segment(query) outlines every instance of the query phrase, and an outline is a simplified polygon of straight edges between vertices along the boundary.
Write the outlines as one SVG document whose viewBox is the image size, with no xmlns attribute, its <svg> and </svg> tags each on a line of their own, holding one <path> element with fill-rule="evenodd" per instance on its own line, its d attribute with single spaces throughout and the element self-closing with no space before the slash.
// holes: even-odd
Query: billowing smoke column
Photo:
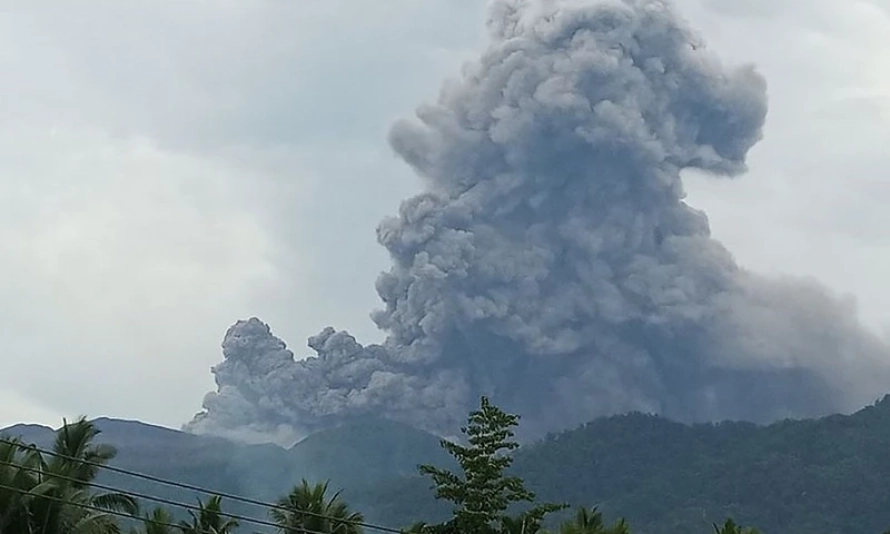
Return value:
<svg viewBox="0 0 890 534">
<path fill-rule="evenodd" d="M 395 264 L 376 284 L 385 307 L 372 318 L 389 335 L 383 346 L 361 346 L 349 334 L 328 329 L 308 341 L 318 355 L 299 362 L 259 319 L 237 322 L 223 342 L 225 361 L 214 369 L 219 390 L 206 396 L 203 411 L 186 427 L 193 431 L 287 441 L 326 425 L 368 415 L 390 417 L 445 435 L 454 433 L 482 393 L 522 416 L 526 438 L 571 426 L 605 414 L 641 409 L 685 421 L 740 419 L 760 421 L 849 410 L 878 397 L 890 384 L 886 347 L 859 326 L 853 308 L 808 281 L 762 278 L 740 269 L 722 245 L 710 237 L 707 217 L 683 203 L 682 169 L 698 169 L 719 177 L 743 173 L 747 151 L 759 140 L 767 109 L 764 80 L 750 68 L 725 70 L 661 0 L 502 0 L 493 4 L 490 17 L 491 45 L 478 61 L 466 66 L 461 79 L 445 86 L 437 104 L 420 107 L 416 120 L 395 123 L 389 136 L 392 147 L 425 181 L 425 192 L 402 203 L 399 216 L 380 223 L 378 237 Z"/>
</svg>

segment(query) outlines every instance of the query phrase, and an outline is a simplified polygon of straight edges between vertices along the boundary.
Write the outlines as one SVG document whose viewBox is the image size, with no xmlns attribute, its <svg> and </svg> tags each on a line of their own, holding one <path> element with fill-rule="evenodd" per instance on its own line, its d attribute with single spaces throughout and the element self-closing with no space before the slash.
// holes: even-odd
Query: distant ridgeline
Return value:
<svg viewBox="0 0 890 534">
<path fill-rule="evenodd" d="M 654 416 L 635 414 L 604 418 L 521 449 L 517 454 L 515 469 L 542 500 L 561 501 L 581 506 L 599 505 L 608 517 L 627 517 L 634 532 L 664 534 L 711 531 L 710 525 L 731 516 L 743 524 L 758 526 L 764 533 L 882 533 L 890 523 L 890 396 L 850 416 L 837 415 L 815 420 L 787 421 L 765 426 L 733 422 L 688 426 Z M 316 433 L 289 450 L 267 445 L 242 445 L 215 438 L 193 435 L 135 422 L 100 419 L 95 422 L 103 432 L 97 441 L 115 445 L 119 450 L 114 466 L 262 500 L 272 500 L 304 477 L 318 481 L 331 478 L 333 488 L 345 488 L 344 498 L 372 522 L 404 527 L 416 520 L 436 521 L 448 517 L 449 509 L 433 499 L 429 481 L 416 475 L 417 463 L 449 465 L 452 460 L 439 447 L 438 438 L 402 424 L 373 419 Z M 194 504 L 194 493 L 108 472 L 99 477 L 102 483 Z M 0 432 L 45 446 L 54 437 L 51 428 L 21 425 Z M 261 515 L 256 509 L 230 502 L 227 507 L 231 512 Z"/>
</svg>

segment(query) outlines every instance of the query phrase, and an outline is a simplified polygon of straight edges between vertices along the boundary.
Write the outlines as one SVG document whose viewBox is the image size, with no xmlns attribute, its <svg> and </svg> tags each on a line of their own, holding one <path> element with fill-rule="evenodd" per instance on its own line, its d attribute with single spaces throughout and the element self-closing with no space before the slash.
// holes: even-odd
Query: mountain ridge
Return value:
<svg viewBox="0 0 890 534">
<path fill-rule="evenodd" d="M 890 526 L 890 395 L 852 414 L 800 420 L 783 420 L 767 425 L 739 422 L 684 424 L 653 415 L 635 413 L 602 418 L 521 447 L 516 453 L 514 469 L 542 499 L 580 506 L 599 505 L 609 517 L 626 516 L 636 533 L 677 534 L 702 529 L 703 522 L 719 522 L 729 515 L 766 533 L 874 533 Z M 102 421 L 96 424 L 109 430 L 97 439 L 118 446 L 121 455 L 111 465 L 267 501 L 274 500 L 304 477 L 316 482 L 331 479 L 332 488 L 345 489 L 344 497 L 370 521 L 400 527 L 420 519 L 434 521 L 448 516 L 449 508 L 433 498 L 429 481 L 416 475 L 417 463 L 447 464 L 450 460 L 438 446 L 439 438 L 404 424 L 373 418 L 342 425 L 313 434 L 287 450 L 271 445 L 248 445 L 131 422 Z M 103 473 L 103 483 L 157 495 L 158 489 L 126 477 Z M 171 490 L 163 496 L 181 502 L 194 502 L 195 492 Z M 234 513 L 249 511 L 236 503 L 227 503 Z M 46 427 L 19 425 L 11 427 L 45 431 Z M 135 431 L 127 439 L 118 435 L 124 428 Z"/>
</svg>

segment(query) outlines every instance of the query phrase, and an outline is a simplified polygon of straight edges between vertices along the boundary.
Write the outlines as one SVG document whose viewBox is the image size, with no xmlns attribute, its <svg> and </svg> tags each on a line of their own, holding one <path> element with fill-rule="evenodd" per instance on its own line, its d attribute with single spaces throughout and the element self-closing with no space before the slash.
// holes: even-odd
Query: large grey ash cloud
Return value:
<svg viewBox="0 0 890 534">
<path fill-rule="evenodd" d="M 205 398 L 205 410 L 186 426 L 190 431 L 285 441 L 339 421 L 372 414 L 404 421 L 441 434 L 454 432 L 482 393 L 521 415 L 528 437 L 616 412 L 643 410 L 686 421 L 741 419 L 760 421 L 849 410 L 878 397 L 890 384 L 887 347 L 858 324 L 853 308 L 807 280 L 764 278 L 741 269 L 722 245 L 710 237 L 707 217 L 684 203 L 680 172 L 694 168 L 721 178 L 744 173 L 746 153 L 759 140 L 767 111 L 765 80 L 750 67 L 725 69 L 664 1 L 502 0 L 491 5 L 489 48 L 454 81 L 445 85 L 437 103 L 419 108 L 416 119 L 395 123 L 389 136 L 392 147 L 424 179 L 425 192 L 404 202 L 397 217 L 381 222 L 377 238 L 391 253 L 394 266 L 378 278 L 377 289 L 385 305 L 372 318 L 388 335 L 384 344 L 364 347 L 347 333 L 328 329 L 308 341 L 316 356 L 300 361 L 257 319 L 237 322 L 225 335 L 224 362 L 213 369 L 219 389 Z"/>
</svg>

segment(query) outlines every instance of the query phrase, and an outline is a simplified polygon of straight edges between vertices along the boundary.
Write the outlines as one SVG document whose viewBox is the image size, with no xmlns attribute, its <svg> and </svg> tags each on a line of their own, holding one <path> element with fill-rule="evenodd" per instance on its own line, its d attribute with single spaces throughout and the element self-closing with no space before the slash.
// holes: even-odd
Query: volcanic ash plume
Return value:
<svg viewBox="0 0 890 534">
<path fill-rule="evenodd" d="M 404 202 L 397 217 L 381 222 L 377 236 L 393 257 L 393 268 L 379 277 L 376 288 L 385 305 L 372 318 L 388 335 L 384 345 L 364 347 L 346 333 L 328 329 L 308 341 L 318 355 L 299 362 L 259 319 L 237 322 L 223 342 L 225 361 L 214 369 L 219 391 L 206 396 L 205 411 L 187 426 L 194 432 L 295 437 L 345 419 L 373 415 L 396 419 L 446 435 L 454 432 L 482 393 L 522 416 L 529 437 L 613 413 L 639 409 L 686 421 L 741 419 L 760 421 L 848 410 L 875 399 L 888 386 L 887 348 L 858 325 L 853 308 L 807 280 L 766 279 L 740 269 L 722 245 L 710 237 L 707 216 L 683 203 L 682 169 L 699 169 L 716 177 L 742 174 L 747 151 L 759 140 L 767 109 L 765 81 L 751 68 L 725 69 L 663 1 L 505 0 L 493 3 L 489 24 L 492 42 L 480 59 L 466 66 L 461 79 L 445 85 L 437 104 L 420 107 L 415 120 L 397 122 L 389 134 L 392 147 L 424 180 L 425 192 Z"/>
</svg>

